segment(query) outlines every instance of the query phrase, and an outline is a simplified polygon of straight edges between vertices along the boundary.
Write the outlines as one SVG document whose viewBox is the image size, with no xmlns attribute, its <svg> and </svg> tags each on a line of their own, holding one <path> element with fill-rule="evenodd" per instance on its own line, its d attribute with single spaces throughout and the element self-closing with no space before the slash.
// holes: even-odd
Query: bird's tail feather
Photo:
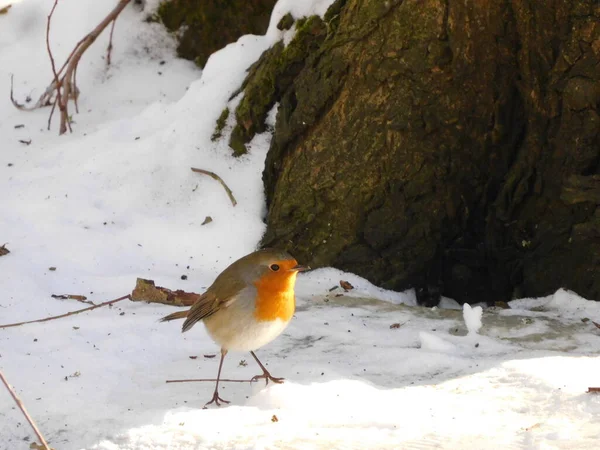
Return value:
<svg viewBox="0 0 600 450">
<path fill-rule="evenodd" d="M 183 311 L 178 311 L 174 313 L 168 315 L 160 319 L 160 322 L 166 322 L 178 319 L 183 319 L 187 317 L 189 310 L 185 310 Z"/>
</svg>

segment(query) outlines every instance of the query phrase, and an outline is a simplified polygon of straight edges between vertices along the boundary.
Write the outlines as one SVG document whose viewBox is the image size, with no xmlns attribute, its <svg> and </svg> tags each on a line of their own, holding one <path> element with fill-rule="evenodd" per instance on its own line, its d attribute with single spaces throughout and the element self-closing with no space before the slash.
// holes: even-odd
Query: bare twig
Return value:
<svg viewBox="0 0 600 450">
<path fill-rule="evenodd" d="M 69 294 L 52 294 L 51 297 L 56 299 L 67 300 L 65 299 L 70 299 L 74 300 L 91 305 L 95 305 L 95 303 L 89 300 L 88 301 L 86 296 L 81 295 Z"/>
<path fill-rule="evenodd" d="M 66 102 L 64 106 L 61 100 L 61 96 L 60 85 L 59 79 L 51 49 L 49 39 L 51 20 L 58 3 L 58 0 L 55 0 L 52 8 L 47 18 L 46 35 L 46 43 L 47 49 L 51 63 L 52 70 L 54 77 L 53 85 L 57 86 L 56 93 L 56 97 L 54 101 L 53 107 L 51 111 L 49 120 L 48 125 L 48 129 L 50 129 L 50 126 L 52 115 L 55 109 L 55 105 L 58 104 L 60 110 L 62 115 L 64 109 L 66 108 Z"/>
<path fill-rule="evenodd" d="M 106 58 L 107 66 L 110 66 L 111 62 L 111 53 L 113 46 L 112 44 L 113 34 L 116 22 L 116 17 L 112 22 L 112 24 L 110 32 L 109 43 L 107 49 L 107 56 Z"/>
<path fill-rule="evenodd" d="M 204 174 L 209 176 L 216 180 L 222 185 L 230 199 L 233 206 L 237 206 L 237 202 L 232 192 L 226 184 L 222 179 L 222 178 L 213 172 L 202 169 L 196 168 L 191 168 L 192 171 L 198 173 Z"/>
<path fill-rule="evenodd" d="M 34 320 L 4 325 L 0 325 L 0 329 L 8 328 L 13 327 L 20 326 L 26 324 L 44 322 L 52 320 L 66 317 L 88 311 L 105 306 L 114 304 L 115 303 L 126 299 L 130 299 L 130 295 L 126 295 L 117 299 L 105 302 L 92 306 L 78 310 L 69 312 L 61 315 L 49 317 L 41 319 Z"/>
<path fill-rule="evenodd" d="M 192 382 L 215 382 L 218 380 L 214 379 L 181 379 L 177 380 L 166 380 L 166 383 L 173 383 Z M 246 380 L 224 379 L 220 379 L 219 382 L 234 382 L 238 383 L 251 382 L 251 380 Z"/>
<path fill-rule="evenodd" d="M 64 134 L 67 130 L 71 131 L 71 120 L 68 110 L 69 99 L 74 101 L 76 112 L 78 112 L 78 101 L 79 91 L 77 87 L 77 70 L 80 59 L 85 52 L 95 41 L 107 26 L 112 22 L 112 26 L 109 46 L 112 50 L 112 37 L 115 21 L 118 16 L 131 0 L 120 0 L 110 13 L 89 33 L 78 42 L 60 69 L 57 72 L 54 58 L 51 51 L 49 37 L 51 20 L 59 0 L 54 0 L 53 6 L 48 17 L 46 31 L 46 44 L 52 67 L 53 80 L 33 107 L 27 107 L 15 101 L 11 85 L 11 100 L 14 106 L 21 110 L 32 110 L 52 105 L 48 125 L 50 129 L 52 117 L 57 105 L 60 112 L 60 124 L 59 133 Z"/>
<path fill-rule="evenodd" d="M 0 378 L 8 390 L 17 405 L 18 406 L 29 423 L 40 441 L 40 442 L 45 450 L 51 450 L 47 442 L 39 430 L 20 399 L 13 390 L 4 376 L 1 369 L 0 371 Z"/>
<path fill-rule="evenodd" d="M 27 110 L 27 109 L 24 105 L 17 102 L 14 98 L 14 93 L 13 86 L 14 76 L 15 75 L 11 74 L 11 84 L 10 95 L 10 99 L 12 103 L 17 109 L 22 110 Z"/>
</svg>

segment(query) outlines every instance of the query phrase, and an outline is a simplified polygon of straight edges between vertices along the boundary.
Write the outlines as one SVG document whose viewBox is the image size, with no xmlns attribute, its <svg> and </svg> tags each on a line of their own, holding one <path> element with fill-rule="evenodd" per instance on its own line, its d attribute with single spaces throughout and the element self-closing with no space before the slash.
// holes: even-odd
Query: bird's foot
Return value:
<svg viewBox="0 0 600 450">
<path fill-rule="evenodd" d="M 266 385 L 268 385 L 268 382 L 271 381 L 277 384 L 279 384 L 283 383 L 285 379 L 283 378 L 279 378 L 271 376 L 269 372 L 265 370 L 263 374 L 254 376 L 250 381 L 251 383 L 259 380 L 260 379 L 265 379 Z"/>
<path fill-rule="evenodd" d="M 223 399 L 218 395 L 218 391 L 216 390 L 215 389 L 212 399 L 204 405 L 203 409 L 207 409 L 208 405 L 212 404 L 213 403 L 220 407 L 222 403 L 227 404 L 231 403 L 230 402 Z"/>
</svg>

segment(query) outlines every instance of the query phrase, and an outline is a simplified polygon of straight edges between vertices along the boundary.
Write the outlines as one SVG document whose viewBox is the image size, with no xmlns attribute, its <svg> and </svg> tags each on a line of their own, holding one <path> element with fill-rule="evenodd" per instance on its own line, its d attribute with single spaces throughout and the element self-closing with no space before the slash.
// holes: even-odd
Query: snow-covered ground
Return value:
<svg viewBox="0 0 600 450">
<path fill-rule="evenodd" d="M 212 393 L 212 383 L 165 384 L 165 379 L 215 377 L 219 351 L 200 326 L 182 336 L 179 323 L 156 322 L 174 309 L 163 305 L 128 302 L 49 322 L 0 330 L 0 367 L 54 449 L 359 449 L 404 448 L 495 449 L 597 448 L 600 437 L 600 395 L 586 393 L 588 387 L 600 385 L 600 332 L 591 321 L 600 322 L 600 303 L 588 302 L 563 289 L 548 298 L 515 300 L 507 310 L 461 307 L 447 298 L 439 309 L 416 308 L 413 293 L 384 292 L 356 276 L 323 268 L 298 277 L 298 312 L 283 336 L 257 352 L 273 374 L 289 380 L 281 385 L 225 383 L 221 396 L 233 402 L 223 408 L 201 409 Z M 0 325 L 59 314 L 86 306 L 75 301 L 50 298 L 50 294 L 80 294 L 97 303 L 130 293 L 137 277 L 153 278 L 159 285 L 200 293 L 227 264 L 254 249 L 264 230 L 261 171 L 271 135 L 257 135 L 245 157 L 233 159 L 226 140 L 210 141 L 216 120 L 243 79 L 245 69 L 276 40 L 291 37 L 273 26 L 288 9 L 298 17 L 308 13 L 323 13 L 330 0 L 280 0 L 266 36 L 246 36 L 212 56 L 203 72 L 174 56 L 174 43 L 160 26 L 143 21 L 149 11 L 130 4 L 116 23 L 112 66 L 107 68 L 104 58 L 108 36 L 106 32 L 85 54 L 77 75 L 81 92 L 73 133 L 58 137 L 58 116 L 47 132 L 48 110 L 18 112 L 9 102 L 10 74 L 15 74 L 15 99 L 36 101 L 52 77 L 45 46 L 46 19 L 52 0 L 24 0 L 0 16 L 0 245 L 6 242 L 11 253 L 0 258 Z M 52 49 L 59 66 L 76 43 L 117 3 L 113 1 L 60 0 L 51 29 Z M 0 450 L 27 449 L 36 438 L 6 390 L 0 385 Z M 224 376 L 243 380 L 260 372 L 249 355 L 232 353 L 225 359 Z M 192 166 L 214 171 L 226 181 L 239 202 L 234 208 L 216 180 L 189 171 Z M 342 280 L 350 281 L 356 289 L 328 291 Z M 214 221 L 201 226 L 208 215 Z"/>
</svg>

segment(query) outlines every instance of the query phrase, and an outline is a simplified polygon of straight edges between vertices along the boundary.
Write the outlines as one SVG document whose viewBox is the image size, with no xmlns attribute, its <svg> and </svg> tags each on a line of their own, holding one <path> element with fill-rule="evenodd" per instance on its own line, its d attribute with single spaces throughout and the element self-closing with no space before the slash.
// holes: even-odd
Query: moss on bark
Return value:
<svg viewBox="0 0 600 450">
<path fill-rule="evenodd" d="M 258 61 L 250 68 L 249 73 L 242 87 L 244 95 L 235 112 L 237 124 L 231 134 L 230 145 L 236 156 L 246 153 L 245 144 L 251 140 L 255 134 L 265 131 L 265 120 L 269 111 L 288 89 L 297 75 L 301 71 L 308 56 L 319 48 L 326 35 L 326 26 L 318 16 L 312 16 L 307 18 L 296 21 L 296 34 L 290 43 L 286 47 L 282 41 L 276 44 L 264 53 Z"/>
<path fill-rule="evenodd" d="M 267 29 L 275 0 L 168 0 L 162 2 L 158 9 L 157 14 L 161 21 L 170 31 L 177 32 L 179 44 L 177 50 L 181 57 L 195 61 L 202 68 L 211 54 L 246 34 L 264 34 Z"/>
</svg>

